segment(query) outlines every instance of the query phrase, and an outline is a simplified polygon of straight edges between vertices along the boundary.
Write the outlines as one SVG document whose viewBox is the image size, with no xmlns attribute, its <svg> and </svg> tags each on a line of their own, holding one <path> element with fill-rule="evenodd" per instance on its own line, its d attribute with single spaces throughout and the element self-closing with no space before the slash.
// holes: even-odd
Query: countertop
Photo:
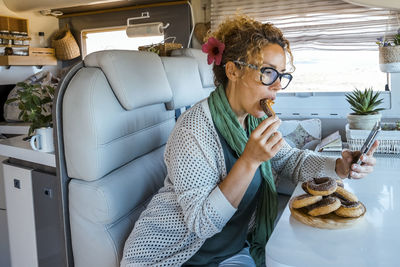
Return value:
<svg viewBox="0 0 400 267">
<path fill-rule="evenodd" d="M 344 179 L 345 188 L 355 194 L 366 206 L 367 212 L 359 222 L 349 228 L 331 230 L 314 228 L 301 223 L 291 216 L 287 205 L 273 233 L 266 246 L 266 262 L 268 267 L 285 266 L 305 266 L 309 267 L 332 266 L 348 267 L 361 266 L 399 266 L 400 238 L 400 157 L 381 157 L 377 156 L 377 164 L 373 173 L 360 180 Z M 299 183 L 292 196 L 296 196 L 304 193 Z"/>
<path fill-rule="evenodd" d="M 6 139 L 0 139 L 0 155 L 7 157 L 9 157 L 27 161 L 44 165 L 54 167 L 56 167 L 56 164 L 54 152 L 50 153 L 35 151 L 31 148 L 29 141 L 24 141 L 23 138 L 27 136 L 25 135 L 18 136 Z"/>
</svg>

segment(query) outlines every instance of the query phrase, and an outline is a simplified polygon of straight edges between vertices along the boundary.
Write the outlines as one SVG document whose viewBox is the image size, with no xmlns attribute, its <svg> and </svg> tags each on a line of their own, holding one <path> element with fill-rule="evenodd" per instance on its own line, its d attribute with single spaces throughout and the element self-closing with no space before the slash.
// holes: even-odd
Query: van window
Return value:
<svg viewBox="0 0 400 267">
<path fill-rule="evenodd" d="M 292 51 L 294 58 L 294 64 L 296 69 L 293 75 L 293 79 L 289 87 L 282 91 L 283 93 L 296 92 L 342 92 L 351 91 L 357 88 L 361 90 L 371 87 L 376 91 L 384 91 L 387 83 L 388 85 L 388 74 L 384 73 L 379 70 L 378 57 L 378 51 L 330 51 L 308 50 L 301 50 L 299 51 Z"/>
<path fill-rule="evenodd" d="M 388 74 L 380 72 L 379 67 L 377 38 L 385 36 L 389 39 L 396 33 L 399 26 L 398 21 L 399 12 L 375 8 L 370 8 L 347 3 L 341 0 L 322 1 L 318 0 L 282 0 L 278 1 L 270 0 L 257 1 L 247 0 L 211 0 L 211 25 L 212 31 L 227 15 L 233 15 L 237 12 L 237 8 L 244 7 L 241 12 L 265 23 L 272 23 L 279 28 L 290 42 L 292 52 L 294 56 L 295 71 L 293 75 L 293 80 L 289 87 L 281 92 L 343 92 L 350 91 L 355 88 L 362 89 L 371 87 L 375 90 L 384 91 L 388 82 Z"/>
<path fill-rule="evenodd" d="M 116 28 L 82 30 L 83 57 L 93 52 L 104 50 L 122 49 L 125 50 L 138 50 L 139 46 L 149 45 L 159 43 L 164 40 L 164 36 L 155 36 L 145 37 L 129 38 L 126 33 L 126 27 L 120 27 Z"/>
</svg>

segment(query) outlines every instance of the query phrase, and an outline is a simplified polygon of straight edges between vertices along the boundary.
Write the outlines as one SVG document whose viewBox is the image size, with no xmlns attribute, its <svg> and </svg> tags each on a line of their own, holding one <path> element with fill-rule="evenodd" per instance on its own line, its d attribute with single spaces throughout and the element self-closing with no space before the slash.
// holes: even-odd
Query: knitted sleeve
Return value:
<svg viewBox="0 0 400 267">
<path fill-rule="evenodd" d="M 218 184 L 221 181 L 223 172 L 222 165 L 223 163 L 218 150 L 222 148 L 206 121 L 206 117 L 199 112 L 190 112 L 182 115 L 182 119 L 178 121 L 177 125 L 169 139 L 166 149 L 165 158 L 170 181 L 173 185 L 176 194 L 177 200 L 182 209 L 185 222 L 190 231 L 195 233 L 200 238 L 208 238 L 220 232 L 230 218 L 232 217 L 236 210 L 225 197 L 219 189 Z M 197 106 L 192 108 L 201 108 Z"/>
<path fill-rule="evenodd" d="M 295 183 L 308 180 L 314 177 L 319 177 L 328 176 L 334 178 L 339 178 L 335 172 L 336 158 L 322 156 L 310 150 L 302 150 L 295 148 L 293 148 L 285 142 L 285 144 L 281 150 L 271 159 L 271 166 L 277 173 L 281 177 L 285 179 L 291 179 Z"/>
</svg>

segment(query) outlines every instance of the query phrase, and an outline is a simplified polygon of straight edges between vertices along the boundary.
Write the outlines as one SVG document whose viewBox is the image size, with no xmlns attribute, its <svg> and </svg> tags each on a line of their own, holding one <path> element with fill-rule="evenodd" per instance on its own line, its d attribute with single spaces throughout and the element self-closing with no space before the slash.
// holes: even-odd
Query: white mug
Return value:
<svg viewBox="0 0 400 267">
<path fill-rule="evenodd" d="M 44 152 L 53 152 L 54 150 L 53 135 L 53 128 L 49 127 L 47 128 L 43 127 L 35 130 L 35 135 L 31 137 L 30 142 L 32 149 L 37 151 Z"/>
</svg>

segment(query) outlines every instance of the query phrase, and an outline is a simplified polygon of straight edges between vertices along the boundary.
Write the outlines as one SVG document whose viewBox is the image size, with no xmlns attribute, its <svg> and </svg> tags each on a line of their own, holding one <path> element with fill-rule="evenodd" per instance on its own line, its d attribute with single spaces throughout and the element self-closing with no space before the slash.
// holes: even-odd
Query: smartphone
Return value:
<svg viewBox="0 0 400 267">
<path fill-rule="evenodd" d="M 374 142 L 375 141 L 378 134 L 381 130 L 380 122 L 377 122 L 374 126 L 366 140 L 360 150 L 361 153 L 359 157 L 354 160 L 353 163 L 360 164 L 362 163 L 361 158 L 360 160 L 361 155 L 368 153 Z"/>
</svg>

